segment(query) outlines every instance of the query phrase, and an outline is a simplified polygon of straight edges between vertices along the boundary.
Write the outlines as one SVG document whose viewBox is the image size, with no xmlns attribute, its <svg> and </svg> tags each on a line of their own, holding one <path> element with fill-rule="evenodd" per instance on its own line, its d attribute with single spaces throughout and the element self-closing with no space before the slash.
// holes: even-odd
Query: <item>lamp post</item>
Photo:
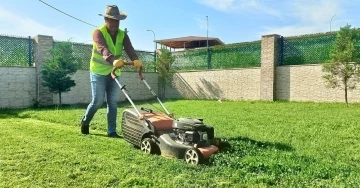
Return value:
<svg viewBox="0 0 360 188">
<path fill-rule="evenodd" d="M 207 20 L 207 65 L 209 70 L 211 68 L 210 63 L 209 51 L 209 47 L 208 32 L 208 16 L 206 16 Z"/>
<path fill-rule="evenodd" d="M 331 31 L 331 24 L 333 19 L 336 14 L 334 14 L 331 19 L 330 22 L 330 33 Z"/>
<path fill-rule="evenodd" d="M 208 16 L 206 16 L 207 20 L 207 49 L 209 47 L 208 44 Z"/>
<path fill-rule="evenodd" d="M 149 29 L 146 31 L 151 31 L 153 33 L 154 37 L 153 36 L 154 48 L 154 64 L 156 61 L 156 53 L 157 45 L 155 41 L 155 32 L 153 30 L 149 30 Z M 154 71 L 156 72 L 156 67 L 154 67 Z"/>
<path fill-rule="evenodd" d="M 146 31 L 151 31 L 153 33 L 154 37 L 153 42 L 155 43 L 154 47 L 155 45 L 154 49 L 155 47 L 155 52 L 157 47 L 155 40 L 155 32 L 152 30 L 148 30 Z"/>
</svg>

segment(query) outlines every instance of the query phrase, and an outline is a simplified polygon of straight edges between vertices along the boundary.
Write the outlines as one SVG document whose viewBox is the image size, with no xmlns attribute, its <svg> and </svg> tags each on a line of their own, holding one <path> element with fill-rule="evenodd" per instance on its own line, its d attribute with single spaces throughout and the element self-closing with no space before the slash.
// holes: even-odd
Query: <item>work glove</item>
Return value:
<svg viewBox="0 0 360 188">
<path fill-rule="evenodd" d="M 134 67 L 139 68 L 142 66 L 142 62 L 139 60 L 135 60 L 133 61 L 134 63 Z"/>
<path fill-rule="evenodd" d="M 113 62 L 113 66 L 117 68 L 120 68 L 124 66 L 125 62 L 124 60 L 114 60 Z"/>
</svg>

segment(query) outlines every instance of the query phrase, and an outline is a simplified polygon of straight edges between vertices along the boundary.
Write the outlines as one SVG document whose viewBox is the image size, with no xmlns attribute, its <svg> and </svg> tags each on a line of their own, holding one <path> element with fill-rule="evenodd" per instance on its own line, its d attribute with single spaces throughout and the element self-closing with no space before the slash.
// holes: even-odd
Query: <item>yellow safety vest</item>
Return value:
<svg viewBox="0 0 360 188">
<path fill-rule="evenodd" d="M 90 71 L 97 74 L 104 75 L 109 75 L 113 69 L 113 65 L 112 65 L 105 61 L 105 60 L 102 55 L 98 52 L 98 48 L 96 43 L 94 41 L 93 46 L 92 54 L 90 62 Z M 116 44 L 115 46 L 110 35 L 107 30 L 106 25 L 102 26 L 98 28 L 100 30 L 104 37 L 108 48 L 110 52 L 114 55 L 116 60 L 122 56 L 123 46 L 123 41 L 125 34 L 125 32 L 119 29 L 116 40 Z M 121 73 L 119 69 L 115 72 L 118 77 Z"/>
</svg>

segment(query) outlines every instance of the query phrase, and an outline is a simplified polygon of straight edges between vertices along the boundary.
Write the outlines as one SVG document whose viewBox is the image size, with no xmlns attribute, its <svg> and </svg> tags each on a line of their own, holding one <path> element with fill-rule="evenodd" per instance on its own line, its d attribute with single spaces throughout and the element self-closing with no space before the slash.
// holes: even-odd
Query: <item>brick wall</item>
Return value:
<svg viewBox="0 0 360 188">
<path fill-rule="evenodd" d="M 41 84 L 43 81 L 41 77 L 41 72 L 42 66 L 46 61 L 47 59 L 51 59 L 52 57 L 50 53 L 49 54 L 49 50 L 53 48 L 53 37 L 51 36 L 38 35 L 34 37 L 35 44 L 34 51 L 34 65 L 36 69 L 36 73 L 37 77 L 36 76 L 37 88 L 36 86 L 37 100 L 40 106 L 41 105 L 51 105 L 53 100 L 53 96 L 52 95 L 46 87 Z"/>
<path fill-rule="evenodd" d="M 266 36 L 262 36 L 261 53 L 261 70 L 260 95 L 260 99 L 263 100 L 268 100 L 273 101 L 275 97 L 275 69 L 278 62 L 279 52 L 279 42 L 280 36 L 278 35 L 264 35 Z"/>
</svg>

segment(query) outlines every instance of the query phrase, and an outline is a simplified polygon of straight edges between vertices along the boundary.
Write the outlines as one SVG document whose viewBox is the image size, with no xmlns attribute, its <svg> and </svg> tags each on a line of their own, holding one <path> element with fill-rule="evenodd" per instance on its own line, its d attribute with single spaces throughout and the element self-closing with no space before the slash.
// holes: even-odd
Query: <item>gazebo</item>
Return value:
<svg viewBox="0 0 360 188">
<path fill-rule="evenodd" d="M 207 42 L 209 47 L 212 46 L 224 44 L 220 39 L 211 37 L 190 36 L 189 36 L 185 37 L 173 38 L 169 39 L 155 40 L 156 44 L 160 44 L 161 46 L 165 46 L 170 48 L 170 52 L 171 50 L 172 49 L 191 49 L 202 48 L 207 47 Z"/>
</svg>

